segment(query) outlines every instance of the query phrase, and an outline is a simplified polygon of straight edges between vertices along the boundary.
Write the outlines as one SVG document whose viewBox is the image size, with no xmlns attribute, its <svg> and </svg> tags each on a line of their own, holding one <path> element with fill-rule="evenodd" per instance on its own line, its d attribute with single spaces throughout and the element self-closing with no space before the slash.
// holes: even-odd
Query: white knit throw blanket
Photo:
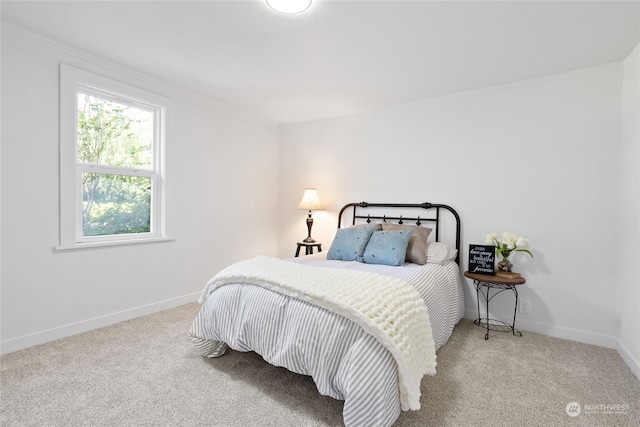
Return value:
<svg viewBox="0 0 640 427">
<path fill-rule="evenodd" d="M 208 282 L 199 300 L 202 304 L 217 287 L 233 283 L 252 283 L 311 303 L 337 313 L 353 321 L 378 340 L 394 356 L 398 369 L 401 410 L 420 410 L 420 385 L 423 375 L 435 375 L 436 358 L 435 349 L 427 307 L 417 291 L 403 280 L 362 271 L 307 266 L 263 256 L 255 258 L 239 262 L 224 269 Z"/>
</svg>

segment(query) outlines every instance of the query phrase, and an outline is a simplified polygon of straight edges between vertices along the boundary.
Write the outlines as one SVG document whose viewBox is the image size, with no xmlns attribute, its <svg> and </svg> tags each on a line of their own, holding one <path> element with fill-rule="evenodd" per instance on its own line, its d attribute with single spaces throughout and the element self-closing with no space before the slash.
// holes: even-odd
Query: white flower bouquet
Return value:
<svg viewBox="0 0 640 427">
<path fill-rule="evenodd" d="M 518 252 L 524 252 L 528 254 L 533 258 L 533 254 L 527 249 L 520 248 L 528 244 L 529 240 L 514 233 L 504 232 L 501 239 L 499 239 L 496 233 L 487 234 L 485 238 L 485 242 L 496 247 L 496 254 L 501 256 L 505 259 L 509 258 L 510 254 L 515 251 Z"/>
</svg>

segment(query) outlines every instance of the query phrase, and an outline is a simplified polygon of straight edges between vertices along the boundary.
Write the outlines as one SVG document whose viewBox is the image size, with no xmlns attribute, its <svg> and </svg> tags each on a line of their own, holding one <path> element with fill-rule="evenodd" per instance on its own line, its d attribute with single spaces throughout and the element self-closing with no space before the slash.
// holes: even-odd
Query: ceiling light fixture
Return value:
<svg viewBox="0 0 640 427">
<path fill-rule="evenodd" d="M 289 14 L 294 14 L 302 12 L 308 8 L 311 4 L 312 0 L 266 0 L 267 4 L 273 9 L 279 12 Z"/>
</svg>

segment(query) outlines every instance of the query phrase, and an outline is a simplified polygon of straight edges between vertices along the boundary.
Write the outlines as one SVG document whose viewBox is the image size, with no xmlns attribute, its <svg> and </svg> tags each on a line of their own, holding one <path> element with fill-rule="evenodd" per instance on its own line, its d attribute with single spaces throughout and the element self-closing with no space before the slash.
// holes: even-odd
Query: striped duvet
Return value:
<svg viewBox="0 0 640 427">
<path fill-rule="evenodd" d="M 351 320 L 305 301 L 247 282 L 218 287 L 205 302 L 190 331 L 193 343 L 204 356 L 219 357 L 226 351 L 227 345 L 238 351 L 255 351 L 270 363 L 313 378 L 320 393 L 345 401 L 343 413 L 345 426 L 390 426 L 401 412 L 397 364 L 388 350 L 376 339 Z M 324 260 L 324 253 L 290 260 L 301 264 L 368 271 L 401 279 L 414 286 L 427 305 L 436 349 L 444 344 L 462 315 L 464 307 L 460 273 L 457 264 L 449 261 L 443 265 L 428 264 L 424 266 L 406 264 L 403 268 L 348 262 Z"/>
</svg>

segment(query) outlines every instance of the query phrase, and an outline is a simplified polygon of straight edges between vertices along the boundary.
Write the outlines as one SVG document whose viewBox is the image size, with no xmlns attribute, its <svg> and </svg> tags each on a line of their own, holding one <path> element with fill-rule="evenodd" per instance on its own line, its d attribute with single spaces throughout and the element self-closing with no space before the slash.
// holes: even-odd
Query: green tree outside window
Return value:
<svg viewBox="0 0 640 427">
<path fill-rule="evenodd" d="M 142 169 L 149 170 L 153 167 L 154 112 L 78 92 L 77 162 L 89 165 L 96 165 L 112 167 L 115 173 L 82 173 L 82 228 L 84 236 L 96 236 L 151 232 L 151 210 L 152 178 L 132 174 L 130 170 Z"/>
</svg>

